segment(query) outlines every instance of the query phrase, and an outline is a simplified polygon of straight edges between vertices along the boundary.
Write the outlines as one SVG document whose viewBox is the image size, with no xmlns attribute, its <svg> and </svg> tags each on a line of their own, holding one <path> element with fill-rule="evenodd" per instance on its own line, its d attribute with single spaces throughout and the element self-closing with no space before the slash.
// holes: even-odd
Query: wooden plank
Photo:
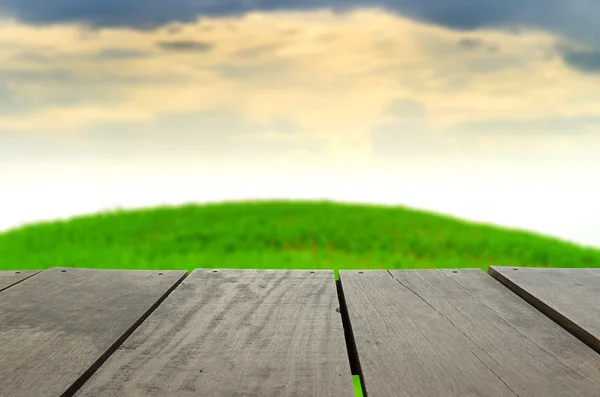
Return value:
<svg viewBox="0 0 600 397">
<path fill-rule="evenodd" d="M 454 270 L 378 271 L 340 271 L 340 277 L 365 385 L 368 397 L 409 396 L 528 396 L 532 397 L 575 396 L 598 397 L 600 390 L 600 356 L 588 347 L 478 268 Z"/>
<path fill-rule="evenodd" d="M 517 268 L 492 266 L 488 271 L 492 276 L 570 332 L 600 354 L 600 269 L 570 268 Z"/>
<path fill-rule="evenodd" d="M 17 284 L 34 275 L 40 272 L 38 271 L 0 271 L 0 292 L 12 286 Z"/>
<path fill-rule="evenodd" d="M 2 292 L 0 300 L 0 395 L 9 397 L 58 396 L 76 387 L 114 348 L 162 297 L 168 293 L 188 273 L 184 271 L 146 271 L 71 269 L 52 268 Z"/>
<path fill-rule="evenodd" d="M 339 306 L 333 271 L 235 270 L 214 270 L 196 269 L 117 350 L 78 392 L 75 396 L 277 396 L 353 396 L 353 385 L 340 313 L 335 309 Z"/>
</svg>

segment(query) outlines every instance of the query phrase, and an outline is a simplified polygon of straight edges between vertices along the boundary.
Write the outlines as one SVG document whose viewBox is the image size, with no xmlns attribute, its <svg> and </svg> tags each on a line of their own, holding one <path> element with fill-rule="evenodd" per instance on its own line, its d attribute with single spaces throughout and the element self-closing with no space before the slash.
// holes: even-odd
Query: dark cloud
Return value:
<svg viewBox="0 0 600 397">
<path fill-rule="evenodd" d="M 461 47 L 469 49 L 474 49 L 481 48 L 483 43 L 483 41 L 479 39 L 471 38 L 462 38 L 458 43 L 459 47 Z"/>
<path fill-rule="evenodd" d="M 168 31 L 169 34 L 176 34 L 181 32 L 182 30 L 182 26 L 180 25 L 172 25 L 174 26 L 170 26 L 167 31 Z"/>
<path fill-rule="evenodd" d="M 176 0 L 172 2 L 165 2 L 161 0 L 105 0 L 101 1 L 91 0 L 2 0 L 0 7 L 0 13 L 31 23 L 43 24 L 77 22 L 87 24 L 94 27 L 121 26 L 130 26 L 141 29 L 151 29 L 175 20 L 190 21 L 200 12 L 202 7 L 198 7 L 185 0 Z"/>
<path fill-rule="evenodd" d="M 490 43 L 484 40 L 477 38 L 466 37 L 458 41 L 458 47 L 470 50 L 483 50 L 487 52 L 494 53 L 498 51 L 498 47 L 496 44 Z"/>
<path fill-rule="evenodd" d="M 254 10 L 303 9 L 329 7 L 339 10 L 346 10 L 355 6 L 383 6 L 396 11 L 407 13 L 424 20 L 458 28 L 474 28 L 507 20 L 519 11 L 519 2 L 515 0 L 446 0 L 324 0 L 258 0 L 251 2 L 251 8 L 247 1 L 239 0 L 174 0 L 167 2 L 160 0 L 106 0 L 102 1 L 90 0 L 3 0 L 0 8 L 4 14 L 15 16 L 27 22 L 40 23 L 82 22 L 97 26 L 134 26 L 138 28 L 152 28 L 173 21 L 192 21 L 200 15 L 224 15 L 239 14 Z M 529 0 L 539 3 L 543 0 Z"/>
<path fill-rule="evenodd" d="M 380 7 L 422 21 L 465 31 L 481 28 L 499 28 L 514 32 L 530 28 L 544 30 L 583 44 L 600 51 L 600 1 L 596 0 L 382 0 L 257 0 L 249 2 L 245 0 L 172 0 L 168 2 L 159 0 L 0 0 L 0 14 L 11 16 L 30 23 L 48 23 L 79 22 L 94 27 L 117 26 L 128 26 L 140 29 L 152 28 L 176 21 L 185 22 L 192 21 L 203 15 L 208 16 L 239 15 L 251 11 L 288 10 L 301 10 L 327 7 L 339 11 L 345 11 L 357 6 Z M 569 64 L 582 70 L 596 70 L 597 54 L 593 52 L 583 53 L 568 52 L 561 54 Z M 180 50 L 205 50 L 209 48 L 202 44 L 183 42 L 163 45 Z M 476 42 L 466 40 L 462 46 L 477 46 Z"/>
<path fill-rule="evenodd" d="M 404 11 L 414 17 L 424 21 L 462 30 L 469 30 L 483 27 L 503 25 L 518 18 L 523 8 L 522 1 L 516 0 L 426 0 L 424 1 L 413 0 L 409 1 L 403 1 L 399 11 Z M 529 2 L 540 3 L 540 0 L 529 0 Z"/>
<path fill-rule="evenodd" d="M 569 18 L 569 14 L 585 13 L 598 9 L 597 0 L 582 0 L 575 2 L 564 0 L 486 0 L 257 0 L 250 3 L 242 0 L 174 0 L 167 2 L 159 0 L 4 0 L 0 6 L 5 12 L 30 22 L 52 22 L 83 21 L 102 26 L 110 25 L 155 26 L 174 20 L 185 21 L 193 20 L 199 15 L 212 15 L 233 14 L 256 10 L 293 9 L 303 9 L 325 7 L 343 10 L 357 6 L 382 6 L 424 20 L 438 24 L 460 29 L 471 29 L 480 27 L 506 24 L 512 22 L 523 23 L 550 20 L 560 15 L 565 19 Z"/>
<path fill-rule="evenodd" d="M 181 51 L 202 52 L 210 51 L 213 47 L 213 45 L 209 43 L 198 41 L 161 41 L 156 44 L 161 48 L 167 50 Z"/>
<path fill-rule="evenodd" d="M 147 52 L 137 50 L 115 49 L 105 49 L 95 54 L 95 58 L 96 57 L 100 59 L 113 60 L 124 60 L 142 58 L 146 57 L 150 54 Z"/>
<path fill-rule="evenodd" d="M 594 73 L 600 73 L 600 49 L 597 50 L 593 49 L 582 50 L 566 47 L 559 47 L 558 51 L 565 63 L 574 68 L 583 72 Z"/>
<path fill-rule="evenodd" d="M 94 61 L 113 60 L 126 60 L 143 58 L 152 55 L 148 52 L 130 49 L 104 49 L 96 53 L 91 54 L 85 53 L 65 53 L 57 52 L 44 54 L 39 52 L 22 52 L 14 57 L 18 60 L 34 63 L 47 63 L 60 60 L 61 61 L 77 61 L 93 59 Z"/>
</svg>

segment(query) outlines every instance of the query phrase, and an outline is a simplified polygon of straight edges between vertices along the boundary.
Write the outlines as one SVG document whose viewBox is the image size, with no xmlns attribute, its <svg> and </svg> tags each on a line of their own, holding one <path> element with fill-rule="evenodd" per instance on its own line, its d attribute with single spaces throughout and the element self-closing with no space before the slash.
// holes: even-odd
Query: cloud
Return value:
<svg viewBox="0 0 600 397">
<path fill-rule="evenodd" d="M 7 82 L 0 79 L 0 117 L 3 115 L 9 115 L 14 113 L 19 107 L 15 100 L 14 95 Z"/>
<path fill-rule="evenodd" d="M 512 34 L 534 29 L 549 32 L 558 38 L 587 46 L 587 50 L 565 50 L 555 52 L 567 65 L 583 73 L 596 72 L 600 66 L 600 2 L 593 0 L 566 1 L 562 0 L 531 0 L 526 2 L 514 0 L 353 0 L 349 2 L 338 0 L 305 0 L 292 2 L 288 0 L 231 0 L 227 1 L 201 0 L 174 0 L 168 4 L 155 0 L 110 0 L 99 2 L 92 0 L 5 0 L 0 7 L 0 15 L 5 14 L 28 23 L 47 24 L 74 22 L 93 27 L 132 27 L 138 29 L 155 29 L 168 24 L 169 33 L 178 33 L 180 25 L 173 22 L 191 23 L 200 18 L 223 16 L 241 17 L 246 14 L 267 11 L 320 9 L 327 8 L 340 11 L 347 11 L 355 8 L 376 7 L 392 11 L 416 20 L 462 31 L 471 31 L 490 28 L 503 30 Z M 165 41 L 157 43 L 164 50 L 205 52 L 213 49 L 214 44 L 193 40 Z M 499 50 L 497 43 L 485 43 L 475 36 L 459 39 L 458 46 L 465 49 L 486 51 L 492 53 Z M 112 59 L 143 56 L 143 52 L 135 53 L 125 49 L 115 49 L 113 53 L 109 52 L 99 59 Z M 275 50 L 277 46 L 268 46 L 244 49 L 239 55 L 248 57 Z M 485 60 L 479 62 L 478 68 L 483 72 L 496 69 L 495 63 Z"/>
<path fill-rule="evenodd" d="M 430 22 L 455 29 L 464 30 L 468 30 L 492 26 L 502 26 L 518 18 L 519 14 L 528 8 L 519 1 L 511 0 L 455 0 L 451 1 L 443 0 L 426 0 L 422 1 L 412 0 L 399 1 L 397 7 L 400 12 L 405 12 L 409 15 L 423 21 Z M 532 0 L 528 3 L 536 3 L 541 4 L 540 0 Z"/>
<path fill-rule="evenodd" d="M 469 37 L 466 37 L 461 39 L 458 43 L 458 47 L 464 48 L 468 50 L 482 50 L 493 53 L 498 51 L 498 46 L 492 43 L 488 43 L 482 39 Z"/>
<path fill-rule="evenodd" d="M 209 111 L 196 111 L 174 115 L 164 115 L 149 121 L 134 123 L 113 122 L 85 126 L 72 133 L 34 135 L 3 131 L 0 135 L 0 163 L 17 167 L 18 164 L 75 161 L 84 163 L 89 160 L 98 163 L 113 164 L 123 161 L 142 163 L 151 168 L 151 162 L 202 164 L 206 167 L 210 164 L 222 163 L 226 166 L 236 165 L 248 168 L 258 165 L 277 166 L 279 170 L 296 164 L 300 161 L 323 159 L 328 151 L 328 142 L 302 130 L 301 126 L 290 120 L 281 119 L 268 123 L 247 122 L 240 113 L 229 110 L 213 110 Z"/>
<path fill-rule="evenodd" d="M 399 161 L 403 158 L 413 158 L 431 154 L 435 151 L 431 144 L 437 142 L 434 135 L 430 134 L 427 130 L 427 125 L 425 120 L 407 120 L 381 124 L 372 129 L 371 142 L 372 155 L 376 158 L 392 158 Z"/>
<path fill-rule="evenodd" d="M 556 38 L 541 32 L 524 31 L 519 35 L 487 29 L 470 34 L 420 23 L 378 9 L 341 14 L 322 10 L 306 12 L 252 13 L 239 18 L 204 18 L 191 23 L 147 31 L 125 28 L 89 29 L 79 25 L 31 26 L 16 22 L 0 24 L 0 105 L 20 111 L 0 111 L 0 132 L 60 136 L 84 146 L 102 147 L 103 153 L 153 152 L 166 154 L 189 150 L 190 155 L 234 157 L 236 153 L 262 154 L 267 157 L 297 146 L 303 155 L 320 156 L 320 160 L 361 163 L 374 156 L 394 157 L 399 149 L 406 158 L 416 159 L 428 151 L 446 155 L 481 149 L 462 132 L 451 131 L 458 124 L 555 117 L 592 117 L 600 108 L 600 81 L 566 67 L 559 59 L 548 59 L 544 53 L 553 48 Z M 210 51 L 161 50 L 157 43 L 211 43 Z M 481 50 L 492 43 L 502 50 L 493 52 Z M 513 127 L 526 136 L 528 125 Z M 500 140 L 502 131 L 486 134 Z M 227 116 L 237 121 L 227 125 Z M 205 46 L 175 45 L 180 48 Z"/>
<path fill-rule="evenodd" d="M 147 123 L 124 125 L 119 123 L 89 127 L 81 131 L 78 139 L 87 143 L 99 156 L 128 157 L 162 159 L 171 157 L 208 160 L 233 161 L 240 159 L 262 161 L 267 160 L 278 161 L 285 160 L 286 156 L 301 151 L 315 156 L 325 154 L 328 143 L 306 132 L 293 120 L 280 119 L 265 123 L 248 121 L 238 112 L 231 110 L 211 110 L 161 116 Z"/>
<path fill-rule="evenodd" d="M 426 111 L 423 105 L 416 101 L 409 98 L 400 98 L 394 100 L 385 111 L 384 116 L 396 119 L 426 119 Z"/>
<path fill-rule="evenodd" d="M 595 115 L 572 117 L 549 117 L 514 120 L 500 119 L 481 122 L 466 122 L 454 127 L 461 133 L 482 135 L 486 134 L 501 135 L 507 136 L 512 135 L 522 135 L 523 131 L 527 131 L 527 135 L 532 136 L 544 136 L 557 135 L 572 136 L 591 133 L 596 133 L 600 132 L 600 114 Z"/>
<path fill-rule="evenodd" d="M 522 175 L 523 170 L 534 165 L 546 170 L 555 169 L 563 170 L 576 168 L 589 175 L 597 174 L 598 164 L 597 152 L 600 148 L 598 133 L 600 129 L 600 116 L 585 118 L 561 118 L 535 119 L 516 121 L 499 120 L 477 123 L 464 123 L 436 132 L 423 121 L 411 120 L 386 123 L 372 129 L 372 153 L 376 163 L 386 169 L 393 169 L 403 172 L 422 172 L 426 167 L 439 173 L 463 167 L 466 174 L 479 173 L 488 166 L 499 167 L 504 173 Z"/>
<path fill-rule="evenodd" d="M 144 29 L 152 28 L 174 20 L 190 21 L 194 19 L 196 14 L 205 8 L 197 2 L 188 2 L 181 0 L 176 1 L 170 4 L 156 0 L 151 1 L 127 0 L 109 0 L 98 2 L 91 0 L 5 0 L 0 7 L 4 14 L 18 19 L 28 23 L 43 24 L 51 24 L 73 22 L 84 23 L 96 27 L 105 26 L 133 26 Z"/>
<path fill-rule="evenodd" d="M 269 44 L 267 45 L 257 46 L 249 48 L 239 51 L 236 55 L 237 57 L 249 59 L 260 57 L 264 55 L 267 55 L 276 51 L 281 48 L 281 44 Z"/>
<path fill-rule="evenodd" d="M 71 53 L 49 52 L 24 51 L 16 55 L 13 59 L 22 61 L 31 65 L 36 64 L 42 65 L 55 61 L 59 58 L 63 61 L 80 61 L 89 61 L 93 59 L 99 62 L 108 61 L 130 60 L 147 57 L 151 55 L 150 52 L 141 50 L 116 48 L 104 48 L 95 53 Z"/>
<path fill-rule="evenodd" d="M 600 49 L 578 49 L 567 46 L 558 46 L 557 50 L 565 62 L 572 67 L 580 71 L 588 73 L 600 73 Z"/>
<path fill-rule="evenodd" d="M 395 98 L 385 110 L 383 116 L 390 121 L 380 123 L 371 129 L 371 145 L 372 155 L 379 160 L 393 159 L 395 161 L 429 155 L 436 152 L 434 145 L 439 149 L 439 140 L 429 131 L 427 113 L 425 107 L 420 103 L 409 98 Z"/>
<path fill-rule="evenodd" d="M 203 52 L 213 49 L 213 44 L 197 41 L 162 41 L 157 43 L 159 47 L 166 50 L 183 51 L 196 51 Z"/>
<path fill-rule="evenodd" d="M 0 10 L 3 14 L 17 18 L 27 23 L 48 24 L 71 22 L 83 23 L 98 27 L 121 26 L 149 29 L 164 25 L 174 21 L 193 22 L 197 17 L 238 16 L 250 12 L 293 10 L 330 9 L 344 11 L 355 8 L 382 8 L 425 22 L 460 30 L 470 30 L 484 28 L 518 29 L 523 28 L 541 29 L 576 40 L 600 46 L 600 2 L 593 0 L 568 1 L 564 0 L 467 0 L 302 0 L 229 0 L 225 1 L 207 0 L 175 0 L 167 2 L 159 0 L 106 0 L 101 2 L 94 0 L 3 0 Z"/>
<path fill-rule="evenodd" d="M 124 60 L 147 57 L 149 53 L 145 51 L 136 50 L 130 49 L 112 49 L 108 48 L 102 50 L 95 55 L 98 59 L 103 60 Z"/>
</svg>

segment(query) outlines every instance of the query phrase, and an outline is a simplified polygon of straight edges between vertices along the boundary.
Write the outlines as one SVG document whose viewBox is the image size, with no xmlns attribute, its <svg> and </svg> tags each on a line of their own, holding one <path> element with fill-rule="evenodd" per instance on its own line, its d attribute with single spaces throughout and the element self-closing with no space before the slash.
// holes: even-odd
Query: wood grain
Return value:
<svg viewBox="0 0 600 397">
<path fill-rule="evenodd" d="M 338 301 L 333 271 L 235 270 L 204 270 L 196 269 L 133 334 L 128 338 L 79 391 L 75 396 L 228 396 L 263 397 L 354 396 L 353 385 L 340 312 L 336 311 Z"/>
<path fill-rule="evenodd" d="M 144 315 L 188 273 L 180 271 L 146 271 L 67 269 L 54 268 L 42 272 L 0 293 L 0 396 L 13 397 L 59 396 L 85 377 L 88 372 L 130 329 Z"/>
<path fill-rule="evenodd" d="M 15 285 L 40 272 L 38 271 L 20 271 L 0 271 L 0 292 L 9 288 L 10 287 Z"/>
<path fill-rule="evenodd" d="M 368 397 L 419 396 L 517 396 L 546 397 L 561 396 L 598 397 L 600 390 L 600 356 L 591 349 L 481 270 L 477 269 L 454 270 L 378 271 L 340 271 L 340 276 Z"/>
<path fill-rule="evenodd" d="M 570 332 L 600 354 L 600 269 L 570 268 L 529 268 L 497 267 L 489 267 L 488 273 L 492 276 Z"/>
</svg>

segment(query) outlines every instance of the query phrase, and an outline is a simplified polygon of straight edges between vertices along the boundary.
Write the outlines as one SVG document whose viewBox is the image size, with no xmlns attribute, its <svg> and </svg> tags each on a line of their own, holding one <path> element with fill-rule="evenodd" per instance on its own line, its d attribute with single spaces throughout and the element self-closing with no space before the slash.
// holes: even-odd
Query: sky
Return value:
<svg viewBox="0 0 600 397">
<path fill-rule="evenodd" d="M 32 222 L 118 208 L 243 199 L 295 198 L 406 205 L 476 221 L 529 230 L 600 248 L 600 31 L 600 3 L 596 0 L 300 0 L 205 0 L 0 0 L 0 231 Z"/>
</svg>

